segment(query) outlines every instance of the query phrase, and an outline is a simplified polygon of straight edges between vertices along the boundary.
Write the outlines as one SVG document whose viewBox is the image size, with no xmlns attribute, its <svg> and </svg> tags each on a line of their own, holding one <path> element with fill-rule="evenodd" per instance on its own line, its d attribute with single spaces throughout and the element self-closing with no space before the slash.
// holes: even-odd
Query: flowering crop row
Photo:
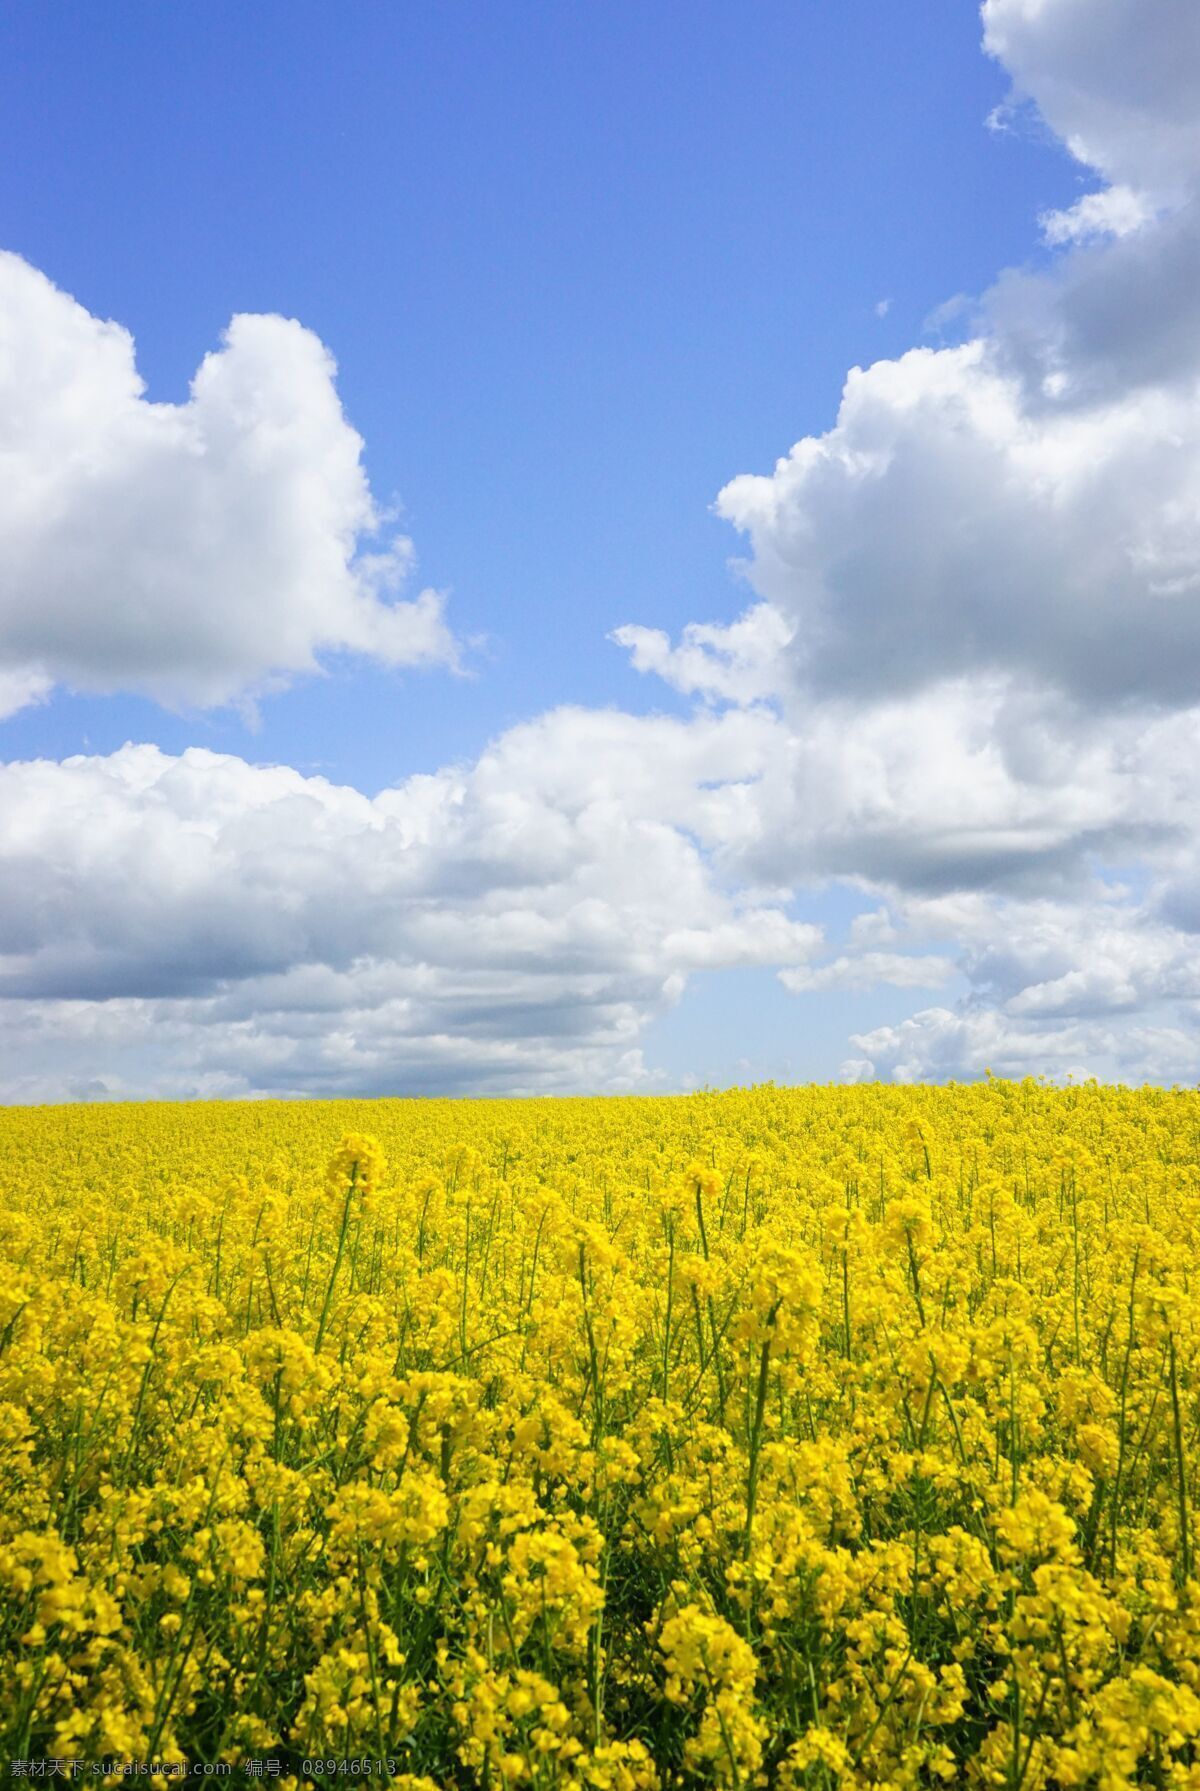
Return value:
<svg viewBox="0 0 1200 1791">
<path fill-rule="evenodd" d="M 1200 1786 L 1200 1440 L 1200 1097 L 1190 1092 L 988 1082 L 967 1088 L 772 1089 L 662 1099 L 161 1105 L 3 1111 L 0 1136 L 0 1753 L 91 1759 L 237 1761 L 248 1755 L 397 1758 L 407 1787 L 902 1786 Z"/>
</svg>

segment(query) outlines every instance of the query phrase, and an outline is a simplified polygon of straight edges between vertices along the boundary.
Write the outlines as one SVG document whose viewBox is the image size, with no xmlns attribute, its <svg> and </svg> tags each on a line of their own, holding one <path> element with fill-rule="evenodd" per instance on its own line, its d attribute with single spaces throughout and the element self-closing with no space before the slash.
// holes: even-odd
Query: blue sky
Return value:
<svg viewBox="0 0 1200 1791">
<path fill-rule="evenodd" d="M 404 597 L 427 585 L 442 593 L 461 668 L 399 663 L 403 654 L 321 648 L 324 675 L 251 676 L 221 701 L 179 699 L 94 641 L 96 672 L 46 672 L 47 690 L 0 721 L 0 757 L 11 767 L 151 744 L 172 761 L 190 746 L 323 777 L 372 796 L 416 775 L 481 777 L 485 748 L 566 704 L 690 728 L 744 710 L 785 729 L 754 764 L 806 764 L 758 817 L 755 852 L 683 808 L 637 818 L 697 847 L 721 910 L 826 928 L 815 964 L 844 951 L 851 917 L 885 910 L 890 954 L 941 953 L 938 1010 L 956 1016 L 956 1043 L 906 1055 L 897 1032 L 926 998 L 912 981 L 870 983 L 869 966 L 821 992 L 787 992 L 775 973 L 797 962 L 799 934 L 770 953 L 687 944 L 668 999 L 635 982 L 620 992 L 620 1041 L 602 1029 L 558 1079 L 550 1058 L 479 1066 L 447 1046 L 447 1087 L 703 1081 L 870 1073 L 978 1073 L 978 1016 L 1053 1016 L 1059 1041 L 1045 1057 L 1018 1026 L 1011 1061 L 1165 1075 L 1190 1059 L 1189 935 L 1180 933 L 1177 969 L 1119 1006 L 1160 1041 L 1134 1050 L 1098 1011 L 1025 994 L 1072 977 L 1079 902 L 1107 929 L 1106 866 L 1125 863 L 1145 792 L 1099 798 L 1120 769 L 1095 764 L 1068 817 L 1045 815 L 1023 785 L 977 839 L 970 796 L 915 789 L 919 826 L 893 814 L 888 838 L 931 832 L 919 868 L 879 847 L 861 791 L 848 843 L 835 816 L 806 832 L 804 789 L 841 778 L 805 732 L 819 708 L 831 737 L 872 739 L 893 782 L 908 739 L 928 734 L 921 775 L 973 754 L 1021 732 L 1046 764 L 1015 776 L 1044 793 L 1054 762 L 1106 730 L 1110 702 L 1145 716 L 1120 765 L 1145 746 L 1151 713 L 1184 741 L 1190 710 L 1158 675 L 1193 647 L 1169 637 L 1137 689 L 1118 688 L 1127 647 L 1090 653 L 1095 628 L 1062 603 L 1058 537 L 947 618 L 938 610 L 1014 530 L 964 492 L 927 516 L 918 554 L 902 520 L 929 499 L 944 444 L 902 433 L 935 400 L 871 393 L 845 440 L 897 407 L 882 436 L 907 442 L 912 465 L 886 510 L 858 490 L 797 495 L 771 471 L 796 441 L 834 429 L 848 368 L 904 367 L 914 346 L 944 356 L 973 339 L 1009 381 L 1147 269 L 1186 266 L 1192 201 L 1174 140 L 1170 58 L 1159 58 L 1127 105 L 1129 7 L 1116 3 L 1098 56 L 1068 0 L 1051 0 L 1048 23 L 1015 0 L 909 10 L 874 1 L 678 8 L 605 5 L 8 7 L 0 24 L 0 247 L 132 338 L 147 400 L 177 407 L 236 312 L 296 318 L 337 360 L 336 395 L 359 436 L 371 491 L 416 550 Z M 144 967 L 101 999 L 64 969 L 39 983 L 52 918 L 11 924 L 15 989 L 48 1041 L 30 1090 L 82 1087 L 87 1055 L 61 1002 L 90 1001 L 89 1022 L 141 1028 L 115 1090 L 294 1088 L 295 1039 L 266 1078 L 228 1042 L 257 1012 L 245 961 L 286 976 L 322 960 L 308 935 L 289 969 L 231 945 L 194 1000 L 246 996 L 236 1018 L 148 1008 Z M 749 703 L 644 669 L 610 631 L 628 623 L 677 639 L 690 623 L 728 624 L 765 602 L 797 632 Z M 1119 928 L 1144 942 L 1147 901 L 1181 924 L 1188 871 L 1139 851 Z M 45 575 L 70 629 L 99 635 L 115 560 L 95 572 L 73 548 L 68 571 Z M 1129 193 L 1137 227 L 1038 226 L 1095 192 Z M 786 506 L 812 501 L 844 531 L 797 572 Z M 953 732 L 946 679 L 987 682 L 988 742 Z M 331 1069 L 327 1085 L 404 1085 L 412 1063 L 377 1043 L 367 1066 Z M 805 606 L 819 583 L 845 641 L 801 665 Z M 997 994 L 994 935 L 1027 928 L 1031 961 Z M 6 661 L 17 675 L 50 662 L 27 617 L 12 624 Z M 71 920 L 91 962 L 116 949 L 94 914 Z M 86 873 L 49 837 L 51 881 L 79 891 Z M 203 604 L 206 568 L 182 595 L 156 586 L 144 602 Z M 379 943 L 340 941 L 335 969 L 379 958 Z M 872 710 L 852 709 L 850 663 L 868 668 Z M 624 777 L 656 782 L 656 748 L 640 746 Z M 1156 0 L 1146 30 L 1170 38 L 1178 9 Z M 1037 619 L 1006 646 L 1006 603 Z M 185 959 L 198 926 L 179 917 L 167 929 Z M 713 507 L 738 475 L 762 475 L 759 488 Z M 386 948 L 415 975 L 425 963 L 412 941 Z M 848 1037 L 890 1031 L 876 1063 Z M 1076 371 L 1112 354 L 1080 336 Z M 1185 555 L 1167 524 L 1149 559 Z M 1155 396 L 1188 374 L 1178 347 Z M 889 577 L 921 560 L 922 593 Z M 952 538 L 965 530 L 974 560 L 951 564 Z M 912 725 L 878 706 L 914 702 Z M 1012 719 L 1031 691 L 1050 706 Z"/>
</svg>

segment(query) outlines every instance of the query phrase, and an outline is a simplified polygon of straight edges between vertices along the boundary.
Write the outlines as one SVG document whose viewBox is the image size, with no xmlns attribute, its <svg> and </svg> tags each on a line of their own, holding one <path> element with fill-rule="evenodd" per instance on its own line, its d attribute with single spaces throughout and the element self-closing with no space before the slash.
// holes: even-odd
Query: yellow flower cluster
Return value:
<svg viewBox="0 0 1200 1791">
<path fill-rule="evenodd" d="M 273 1752 L 292 1776 L 312 1757 L 394 1759 L 398 1784 L 416 1787 L 819 1787 L 1200 1788 L 1200 1297 L 1200 1095 L 991 1081 L 969 1087 L 754 1090 L 661 1099 L 157 1105 L 0 1111 L 0 1754 L 136 1762 L 232 1762 Z"/>
</svg>

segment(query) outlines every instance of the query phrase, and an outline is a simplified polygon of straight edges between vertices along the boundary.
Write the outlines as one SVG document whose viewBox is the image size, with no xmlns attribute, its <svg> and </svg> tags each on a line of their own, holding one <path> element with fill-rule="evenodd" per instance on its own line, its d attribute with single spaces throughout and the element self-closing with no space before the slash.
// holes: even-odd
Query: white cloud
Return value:
<svg viewBox="0 0 1200 1791">
<path fill-rule="evenodd" d="M 1005 897 L 977 891 L 942 897 L 899 899 L 896 931 L 910 947 L 951 939 L 972 990 L 956 1009 L 926 1009 L 904 1022 L 854 1036 L 852 1043 L 863 1053 L 856 1076 L 875 1072 L 905 1080 L 974 1075 L 988 1065 L 1000 1074 L 1089 1072 L 1138 1082 L 1200 1075 L 1200 958 L 1192 938 L 1161 913 L 1161 878 L 1140 899 L 1098 879 L 1069 899 Z M 1195 832 L 1161 867 L 1170 876 L 1173 860 L 1194 865 L 1200 857 Z"/>
<path fill-rule="evenodd" d="M 1115 863 L 1157 851 L 1193 827 L 1192 784 L 1200 746 L 1200 715 L 1189 709 L 1160 715 L 1089 713 L 1048 694 L 1019 689 L 1011 679 L 962 676 L 908 694 L 781 700 L 777 716 L 758 708 L 742 712 L 746 753 L 740 773 L 717 790 L 694 797 L 683 819 L 715 854 L 729 877 L 771 888 L 811 885 L 832 877 L 859 881 L 873 889 L 931 893 L 960 889 L 1078 892 L 1100 861 Z M 869 940 L 855 935 L 856 945 L 892 943 L 886 935 Z"/>
<path fill-rule="evenodd" d="M 954 973 L 954 965 L 948 958 L 931 954 L 910 955 L 900 953 L 867 952 L 854 956 L 843 955 L 821 965 L 782 969 L 778 979 L 790 992 L 798 994 L 843 990 L 864 991 L 884 985 L 901 988 L 935 988 L 947 982 Z"/>
<path fill-rule="evenodd" d="M 799 957 L 819 949 L 823 936 L 821 927 L 792 920 L 777 911 L 751 912 L 733 920 L 704 929 L 686 928 L 668 933 L 663 941 L 664 955 L 673 963 L 690 968 L 770 966 L 785 958 Z M 789 974 L 803 974 L 798 970 Z"/>
<path fill-rule="evenodd" d="M 848 935 L 850 942 L 858 947 L 876 947 L 894 943 L 898 935 L 887 907 L 880 907 L 856 916 L 851 922 Z"/>
<path fill-rule="evenodd" d="M 1200 1076 L 1200 1049 L 1195 1031 L 1175 1026 L 1133 1026 L 1120 1031 L 1094 1023 L 1077 1022 L 1045 1026 L 1015 1023 L 990 1009 L 956 1013 L 944 1008 L 929 1008 L 899 1024 L 852 1036 L 852 1044 L 866 1055 L 843 1064 L 845 1080 L 891 1079 L 902 1083 L 979 1077 L 987 1068 L 999 1076 L 1018 1078 L 1033 1074 L 1055 1080 L 1096 1078 L 1133 1084 L 1195 1082 Z"/>
<path fill-rule="evenodd" d="M 794 922 L 778 909 L 725 893 L 679 813 L 700 817 L 729 777 L 751 770 L 762 749 L 761 726 L 738 713 L 688 724 L 563 709 L 502 737 L 474 766 L 413 779 L 374 798 L 296 772 L 193 749 L 178 757 L 134 745 L 108 756 L 0 767 L 0 1088 L 10 1100 L 76 1092 L 98 1079 L 112 1092 L 623 1088 L 647 1081 L 638 1040 L 648 1018 L 677 1001 L 691 970 L 801 959 L 821 944 L 821 929 Z M 663 778 L 639 800 L 625 784 L 625 764 L 655 760 Z"/>
<path fill-rule="evenodd" d="M 679 691 L 708 699 L 748 704 L 777 694 L 786 651 L 795 630 L 769 602 L 753 606 L 731 625 L 691 623 L 684 628 L 680 644 L 673 647 L 666 632 L 630 624 L 615 629 L 610 637 L 630 651 L 633 665 L 638 672 L 654 674 Z"/>
<path fill-rule="evenodd" d="M 977 1077 L 990 1067 L 996 1075 L 1020 1078 L 1032 1074 L 1080 1077 L 1093 1074 L 1105 1079 L 1116 1048 L 1111 1034 L 1078 1025 L 1050 1028 L 1015 1025 L 992 1011 L 957 1013 L 943 1007 L 925 1009 L 896 1026 L 883 1026 L 867 1033 L 852 1035 L 851 1044 L 865 1055 L 853 1061 L 858 1073 L 846 1079 L 861 1080 L 876 1076 L 904 1083 Z"/>
<path fill-rule="evenodd" d="M 16 670 L 0 670 L 0 720 L 6 719 L 22 709 L 45 701 L 53 688 L 51 681 L 43 675 L 32 669 Z"/>
<path fill-rule="evenodd" d="M 1045 240 L 1052 245 L 1081 242 L 1104 236 L 1125 236 L 1138 229 L 1154 215 L 1153 208 L 1145 196 L 1125 186 L 1112 186 L 1101 191 L 1085 195 L 1070 208 L 1047 211 L 1038 217 Z"/>
<path fill-rule="evenodd" d="M 1031 98 L 1052 130 L 1079 160 L 1114 181 L 1171 194 L 1194 185 L 1200 170 L 1200 116 L 1195 99 L 1200 89 L 1200 14 L 1190 0 L 1027 0 L 983 0 L 984 47 L 1007 67 L 1018 93 Z"/>
<path fill-rule="evenodd" d="M 411 562 L 410 543 L 388 532 L 361 465 L 362 442 L 341 412 L 330 354 L 310 331 L 280 316 L 235 316 L 219 349 L 203 359 L 184 405 L 148 402 L 127 331 L 94 317 L 16 255 L 0 254 L 0 698 L 10 707 L 59 683 L 90 691 L 138 690 L 167 705 L 215 705 L 243 699 L 318 666 L 322 654 L 351 651 L 393 665 L 455 661 L 455 647 L 435 592 L 400 601 L 395 593 Z"/>
<path fill-rule="evenodd" d="M 953 349 L 921 350 L 850 373 L 835 429 L 799 443 L 770 475 L 742 475 L 720 493 L 718 511 L 750 537 L 752 584 L 793 624 L 797 671 L 815 694 L 854 694 L 917 688 L 948 676 L 1013 672 L 1091 702 L 1192 701 L 1200 649 L 1200 607 L 1175 600 L 1200 574 L 1200 392 L 1194 382 L 1127 391 L 1084 409 L 1030 395 L 992 341 L 979 339 Z M 1065 381 L 1059 396 L 1070 390 L 1072 369 L 1055 368 Z"/>
</svg>

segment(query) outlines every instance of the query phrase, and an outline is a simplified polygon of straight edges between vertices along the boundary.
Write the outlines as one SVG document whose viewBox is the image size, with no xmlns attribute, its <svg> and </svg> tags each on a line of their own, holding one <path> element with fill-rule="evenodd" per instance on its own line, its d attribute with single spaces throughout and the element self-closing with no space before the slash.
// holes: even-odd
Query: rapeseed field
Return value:
<svg viewBox="0 0 1200 1791">
<path fill-rule="evenodd" d="M 1200 1095 L 991 1081 L 967 1087 L 757 1089 L 677 1098 L 144 1105 L 0 1112 L 0 1739 L 10 1759 L 263 1763 L 285 1778 L 371 1772 L 408 1787 L 993 1786 L 1200 1787 L 1200 1596 L 1195 1512 L 1200 1458 Z"/>
</svg>

